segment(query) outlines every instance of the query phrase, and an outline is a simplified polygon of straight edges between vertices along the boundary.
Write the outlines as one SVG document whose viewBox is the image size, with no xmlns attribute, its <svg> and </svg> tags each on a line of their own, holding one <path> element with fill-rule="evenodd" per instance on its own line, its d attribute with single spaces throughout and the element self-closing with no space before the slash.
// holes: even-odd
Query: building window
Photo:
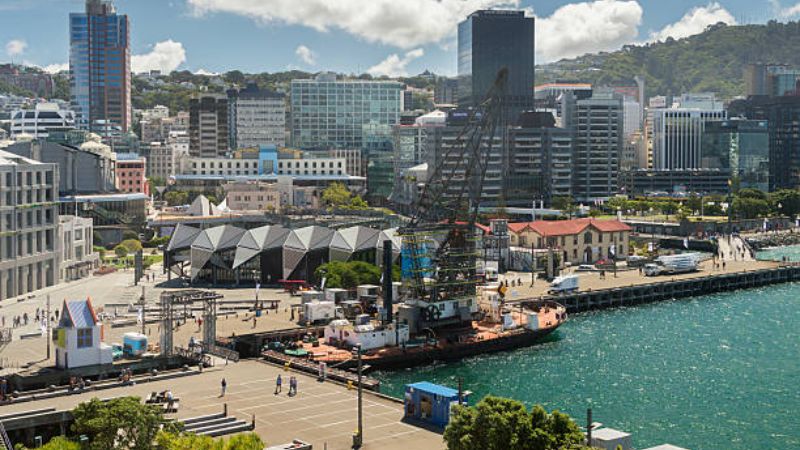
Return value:
<svg viewBox="0 0 800 450">
<path fill-rule="evenodd" d="M 586 232 L 584 235 L 584 244 L 591 244 L 592 242 L 592 236 L 591 232 Z"/>
<path fill-rule="evenodd" d="M 85 348 L 92 347 L 92 338 L 93 332 L 92 328 L 82 328 L 77 330 L 77 348 Z"/>
</svg>

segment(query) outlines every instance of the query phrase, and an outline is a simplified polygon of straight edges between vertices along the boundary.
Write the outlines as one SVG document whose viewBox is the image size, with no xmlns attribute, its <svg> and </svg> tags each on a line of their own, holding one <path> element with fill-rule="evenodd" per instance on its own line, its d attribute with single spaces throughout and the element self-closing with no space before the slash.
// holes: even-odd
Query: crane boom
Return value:
<svg viewBox="0 0 800 450">
<path fill-rule="evenodd" d="M 430 302 L 474 297 L 477 280 L 476 273 L 478 256 L 476 226 L 486 174 L 494 148 L 503 145 L 503 134 L 506 121 L 504 104 L 508 71 L 505 67 L 498 72 L 495 82 L 481 103 L 470 112 L 467 122 L 452 145 L 447 147 L 436 163 L 424 187 L 409 225 L 399 231 L 403 240 L 403 258 L 409 259 L 408 274 L 404 279 L 407 292 L 418 300 Z"/>
</svg>

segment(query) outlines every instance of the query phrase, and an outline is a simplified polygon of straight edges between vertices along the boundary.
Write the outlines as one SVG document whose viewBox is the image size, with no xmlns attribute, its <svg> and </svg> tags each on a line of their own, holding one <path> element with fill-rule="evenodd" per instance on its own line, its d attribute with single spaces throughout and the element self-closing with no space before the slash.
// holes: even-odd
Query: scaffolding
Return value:
<svg viewBox="0 0 800 450">
<path fill-rule="evenodd" d="M 163 292 L 160 297 L 160 318 L 161 322 L 160 345 L 162 356 L 172 356 L 175 351 L 173 336 L 175 324 L 175 317 L 176 307 L 184 306 L 183 317 L 185 321 L 187 317 L 186 309 L 196 302 L 201 302 L 203 307 L 203 317 L 202 333 L 204 346 L 215 346 L 216 337 L 217 300 L 224 298 L 216 292 L 199 290 L 183 290 L 177 291 Z"/>
</svg>

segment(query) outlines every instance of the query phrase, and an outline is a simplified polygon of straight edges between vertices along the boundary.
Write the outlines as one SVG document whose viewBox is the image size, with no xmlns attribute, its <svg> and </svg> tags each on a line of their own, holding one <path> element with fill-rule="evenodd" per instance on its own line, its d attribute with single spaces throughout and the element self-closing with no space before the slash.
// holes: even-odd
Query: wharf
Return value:
<svg viewBox="0 0 800 450">
<path fill-rule="evenodd" d="M 604 289 L 582 291 L 570 294 L 554 296 L 549 294 L 541 299 L 555 301 L 564 305 L 569 313 L 583 312 L 591 310 L 633 305 L 737 290 L 754 288 L 776 284 L 800 281 L 800 265 L 782 265 L 777 267 L 740 272 L 711 274 L 697 277 L 667 280 L 643 284 L 635 284 Z M 530 299 L 511 300 L 510 303 L 525 303 L 539 302 L 540 298 L 528 298 Z"/>
<path fill-rule="evenodd" d="M 290 356 L 271 350 L 267 350 L 262 353 L 265 361 L 272 363 L 285 368 L 289 368 L 312 375 L 318 375 L 319 364 L 309 360 Z M 338 382 L 345 384 L 352 383 L 353 386 L 357 386 L 358 380 L 358 375 L 348 371 L 337 369 L 329 366 L 326 370 L 326 378 Z M 362 386 L 366 389 L 376 392 L 380 391 L 380 381 L 362 375 Z"/>
</svg>

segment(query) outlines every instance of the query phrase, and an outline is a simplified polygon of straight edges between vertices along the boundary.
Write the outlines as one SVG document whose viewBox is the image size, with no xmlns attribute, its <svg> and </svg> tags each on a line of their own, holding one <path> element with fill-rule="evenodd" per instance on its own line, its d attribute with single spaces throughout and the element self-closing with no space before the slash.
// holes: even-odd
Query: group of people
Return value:
<svg viewBox="0 0 800 450">
<path fill-rule="evenodd" d="M 296 376 L 291 376 L 289 380 L 289 388 L 288 395 L 291 396 L 297 395 L 297 391 L 298 383 Z M 276 380 L 276 384 L 275 395 L 278 395 L 282 390 L 282 378 L 280 374 L 279 374 Z"/>
<path fill-rule="evenodd" d="M 11 317 L 11 328 L 16 328 L 28 325 L 31 321 L 31 317 L 26 313 L 25 313 Z M 37 308 L 34 316 L 33 317 L 34 323 L 38 323 L 46 319 L 46 314 L 43 309 Z M 0 319 L 0 328 L 6 328 L 6 317 L 2 316 Z M 51 323 L 55 322 L 58 318 L 58 310 L 56 310 L 55 315 L 51 315 L 49 319 Z"/>
<path fill-rule="evenodd" d="M 72 376 L 69 380 L 69 384 L 68 391 L 71 392 L 76 390 L 81 391 L 85 390 L 86 385 L 86 381 L 82 377 L 78 377 Z"/>
</svg>

